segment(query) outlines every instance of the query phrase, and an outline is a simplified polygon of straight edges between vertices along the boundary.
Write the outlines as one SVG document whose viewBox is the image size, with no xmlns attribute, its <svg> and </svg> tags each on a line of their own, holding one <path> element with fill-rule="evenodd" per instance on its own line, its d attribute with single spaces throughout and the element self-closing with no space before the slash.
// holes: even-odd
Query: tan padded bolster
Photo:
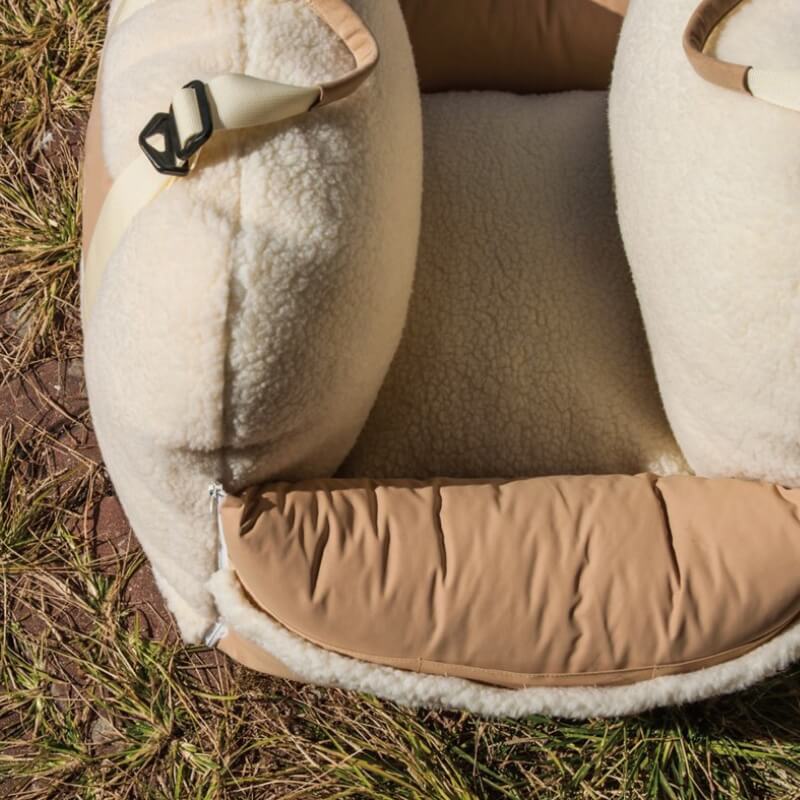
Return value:
<svg viewBox="0 0 800 800">
<path fill-rule="evenodd" d="M 323 106 L 344 98 L 353 93 L 369 75 L 377 64 L 379 59 L 379 50 L 376 40 L 361 19 L 344 0 L 308 0 L 314 10 L 341 39 L 350 51 L 355 61 L 355 68 L 341 78 L 321 85 L 321 96 L 318 106 Z"/>
<path fill-rule="evenodd" d="M 528 94 L 581 90 L 605 90 L 609 86 L 614 56 L 627 3 L 619 0 L 480 0 L 400 0 L 413 48 L 420 86 L 423 92 L 489 90 Z"/>
<path fill-rule="evenodd" d="M 685 51 L 694 69 L 702 78 L 721 87 L 749 94 L 747 78 L 750 67 L 722 61 L 707 54 L 705 48 L 713 32 L 726 16 L 742 3 L 742 0 L 703 0 L 691 19 L 686 29 L 683 42 Z"/>
<path fill-rule="evenodd" d="M 740 657 L 797 623 L 800 613 L 800 491 L 747 481 L 641 475 L 557 477 L 506 481 L 320 481 L 266 486 L 223 500 L 221 515 L 230 561 L 252 603 L 290 631 L 326 649 L 369 662 L 423 673 L 449 675 L 505 687 L 613 685 L 690 672 Z"/>
<path fill-rule="evenodd" d="M 800 615 L 785 620 L 759 637 L 736 647 L 701 658 L 637 669 L 622 669 L 576 673 L 531 674 L 499 669 L 488 669 L 467 664 L 438 662 L 421 658 L 399 657 L 354 651 L 281 623 L 242 585 L 244 591 L 251 603 L 278 624 L 300 637 L 322 648 L 351 658 L 386 667 L 422 674 L 458 678 L 501 688 L 512 689 L 551 687 L 622 686 L 670 675 L 678 675 L 709 668 L 741 657 L 778 636 L 800 621 Z M 293 673 L 264 649 L 230 631 L 217 647 L 243 666 L 276 677 L 303 682 L 302 678 Z"/>
</svg>

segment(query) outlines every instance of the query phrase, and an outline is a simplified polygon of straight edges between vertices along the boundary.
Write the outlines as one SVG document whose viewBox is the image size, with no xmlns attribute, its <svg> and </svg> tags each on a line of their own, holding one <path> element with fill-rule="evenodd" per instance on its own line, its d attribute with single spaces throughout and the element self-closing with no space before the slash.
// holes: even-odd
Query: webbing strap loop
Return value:
<svg viewBox="0 0 800 800">
<path fill-rule="evenodd" d="M 357 90 L 377 65 L 379 54 L 378 45 L 365 24 L 345 0 L 308 0 L 309 5 L 346 45 L 355 62 L 353 68 L 341 78 L 314 86 L 294 86 L 240 74 L 219 75 L 206 82 L 195 81 L 178 90 L 173 97 L 169 111 L 156 114 L 140 133 L 139 143 L 143 153 L 114 182 L 106 197 L 82 265 L 81 286 L 81 303 L 84 319 L 88 319 L 107 263 L 135 217 L 176 179 L 189 174 L 202 147 L 219 131 L 265 126 L 289 119 L 347 97 Z M 109 27 L 111 32 L 159 0 L 120 0 Z"/>
<path fill-rule="evenodd" d="M 140 147 L 156 170 L 162 174 L 174 176 L 186 176 L 190 170 L 190 161 L 211 138 L 214 128 L 206 86 L 202 81 L 192 81 L 183 88 L 191 91 L 191 101 L 193 105 L 188 114 L 193 120 L 190 134 L 186 137 L 182 134 L 176 116 L 174 102 L 167 113 L 157 113 L 142 131 L 139 137 Z M 151 139 L 160 135 L 164 145 L 163 149 L 155 148 Z"/>
<path fill-rule="evenodd" d="M 772 70 L 731 63 L 718 59 L 706 52 L 705 48 L 713 33 L 726 18 L 742 4 L 743 0 L 703 0 L 694 13 L 685 30 L 683 41 L 684 49 L 694 70 L 704 79 L 721 87 L 748 94 L 771 104 L 800 112 L 800 70 Z"/>
</svg>

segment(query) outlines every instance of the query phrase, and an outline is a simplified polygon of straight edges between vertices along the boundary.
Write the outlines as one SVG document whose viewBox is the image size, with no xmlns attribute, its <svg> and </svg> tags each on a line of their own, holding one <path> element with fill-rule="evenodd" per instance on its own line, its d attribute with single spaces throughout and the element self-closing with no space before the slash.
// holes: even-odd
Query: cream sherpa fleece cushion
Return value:
<svg viewBox="0 0 800 800">
<path fill-rule="evenodd" d="M 206 584 L 216 565 L 216 528 L 208 509 L 207 486 L 217 479 L 233 490 L 280 475 L 289 479 L 331 474 L 352 446 L 371 407 L 399 341 L 411 288 L 418 236 L 421 187 L 421 127 L 418 92 L 410 47 L 397 0 L 352 0 L 382 46 L 382 60 L 375 75 L 352 99 L 270 130 L 221 135 L 204 154 L 204 167 L 157 198 L 134 222 L 108 266 L 86 334 L 86 369 L 95 425 L 111 477 L 186 640 L 198 640 L 216 617 Z M 114 177 L 137 155 L 137 133 L 155 112 L 166 109 L 174 89 L 190 80 L 236 71 L 289 83 L 308 84 L 344 74 L 353 62 L 342 44 L 302 0 L 162 0 L 126 21 L 107 41 L 100 94 L 105 158 Z"/>
<path fill-rule="evenodd" d="M 800 484 L 800 146 L 800 115 L 703 82 L 692 70 L 681 48 L 682 32 L 698 0 L 633 0 L 622 34 L 611 90 L 611 133 L 620 221 L 650 342 L 661 392 L 673 430 L 693 470 L 707 476 L 742 476 L 793 485 Z M 800 4 L 795 0 L 752 0 L 731 13 L 712 47 L 723 60 L 769 68 L 800 68 Z"/>
<path fill-rule="evenodd" d="M 423 95 L 425 171 L 422 232 L 413 297 L 402 343 L 365 429 L 342 472 L 351 476 L 400 477 L 477 477 L 580 473 L 676 472 L 683 466 L 659 399 L 643 327 L 615 216 L 607 130 L 607 93 L 573 92 L 540 97 L 483 92 Z"/>
</svg>

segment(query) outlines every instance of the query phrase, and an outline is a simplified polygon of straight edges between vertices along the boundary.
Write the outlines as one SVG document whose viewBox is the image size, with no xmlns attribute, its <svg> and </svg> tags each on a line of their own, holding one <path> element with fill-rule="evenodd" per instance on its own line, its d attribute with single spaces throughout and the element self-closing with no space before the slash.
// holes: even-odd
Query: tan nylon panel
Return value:
<svg viewBox="0 0 800 800">
<path fill-rule="evenodd" d="M 624 10 L 628 4 L 619 0 L 604 0 L 600 3 L 589 0 L 502 0 L 401 0 L 413 47 L 422 90 L 429 92 L 452 90 L 500 90 L 524 94 L 553 92 L 576 89 L 607 89 L 623 17 L 609 7 Z"/>
<path fill-rule="evenodd" d="M 250 669 L 277 677 L 298 681 L 302 680 L 293 673 L 282 663 L 257 645 L 251 642 L 234 631 L 229 631 L 218 644 L 217 648 L 238 663 Z"/>
<path fill-rule="evenodd" d="M 289 629 L 331 650 L 378 663 L 430 673 L 454 675 L 504 686 L 606 685 L 689 671 L 740 656 L 789 626 L 800 614 L 800 491 L 743 481 L 641 475 L 544 478 L 503 482 L 415 482 L 325 481 L 268 487 L 224 500 L 222 514 L 231 560 L 254 602 Z"/>
<path fill-rule="evenodd" d="M 107 169 L 102 147 L 101 113 L 100 106 L 100 93 L 98 90 L 95 97 L 86 133 L 83 169 L 83 229 L 82 233 L 83 253 L 88 252 L 89 245 L 106 196 L 112 184 L 112 179 Z"/>
</svg>

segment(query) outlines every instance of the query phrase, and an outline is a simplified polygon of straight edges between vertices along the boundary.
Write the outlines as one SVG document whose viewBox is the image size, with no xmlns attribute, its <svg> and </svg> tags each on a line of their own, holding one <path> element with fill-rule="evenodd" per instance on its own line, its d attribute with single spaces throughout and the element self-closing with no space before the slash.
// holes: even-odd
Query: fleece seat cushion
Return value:
<svg viewBox="0 0 800 800">
<path fill-rule="evenodd" d="M 382 47 L 382 61 L 372 79 L 351 98 L 304 118 L 269 129 L 219 135 L 204 152 L 202 168 L 157 197 L 134 221 L 107 266 L 93 313 L 86 323 L 86 373 L 95 426 L 110 475 L 186 639 L 197 640 L 217 618 L 206 584 L 216 565 L 216 529 L 208 510 L 207 485 L 216 479 L 235 489 L 272 477 L 291 479 L 330 474 L 351 448 L 372 405 L 399 340 L 411 287 L 419 225 L 421 181 L 421 128 L 418 92 L 409 41 L 397 1 L 354 3 Z M 137 156 L 137 134 L 155 112 L 165 110 L 175 89 L 190 81 L 235 71 L 302 86 L 340 76 L 352 67 L 351 55 L 303 0 L 160 0 L 129 18 L 108 37 L 98 95 L 100 160 L 113 179 Z"/>
<path fill-rule="evenodd" d="M 652 351 L 657 378 L 671 426 L 692 469 L 703 475 L 736 475 L 794 485 L 800 484 L 800 258 L 798 170 L 800 147 L 798 114 L 707 83 L 694 73 L 682 49 L 682 34 L 698 0 L 634 0 L 623 28 L 610 98 L 611 137 L 620 222 Z M 708 46 L 721 60 L 776 69 L 799 67 L 800 5 L 794 0 L 741 3 Z"/>
<path fill-rule="evenodd" d="M 575 92 L 536 97 L 485 92 L 423 95 L 425 170 L 420 250 L 408 320 L 401 345 L 357 445 L 339 474 L 351 477 L 483 477 L 586 473 L 677 472 L 685 467 L 661 407 L 642 323 L 615 216 L 607 135 L 607 93 Z"/>
</svg>

